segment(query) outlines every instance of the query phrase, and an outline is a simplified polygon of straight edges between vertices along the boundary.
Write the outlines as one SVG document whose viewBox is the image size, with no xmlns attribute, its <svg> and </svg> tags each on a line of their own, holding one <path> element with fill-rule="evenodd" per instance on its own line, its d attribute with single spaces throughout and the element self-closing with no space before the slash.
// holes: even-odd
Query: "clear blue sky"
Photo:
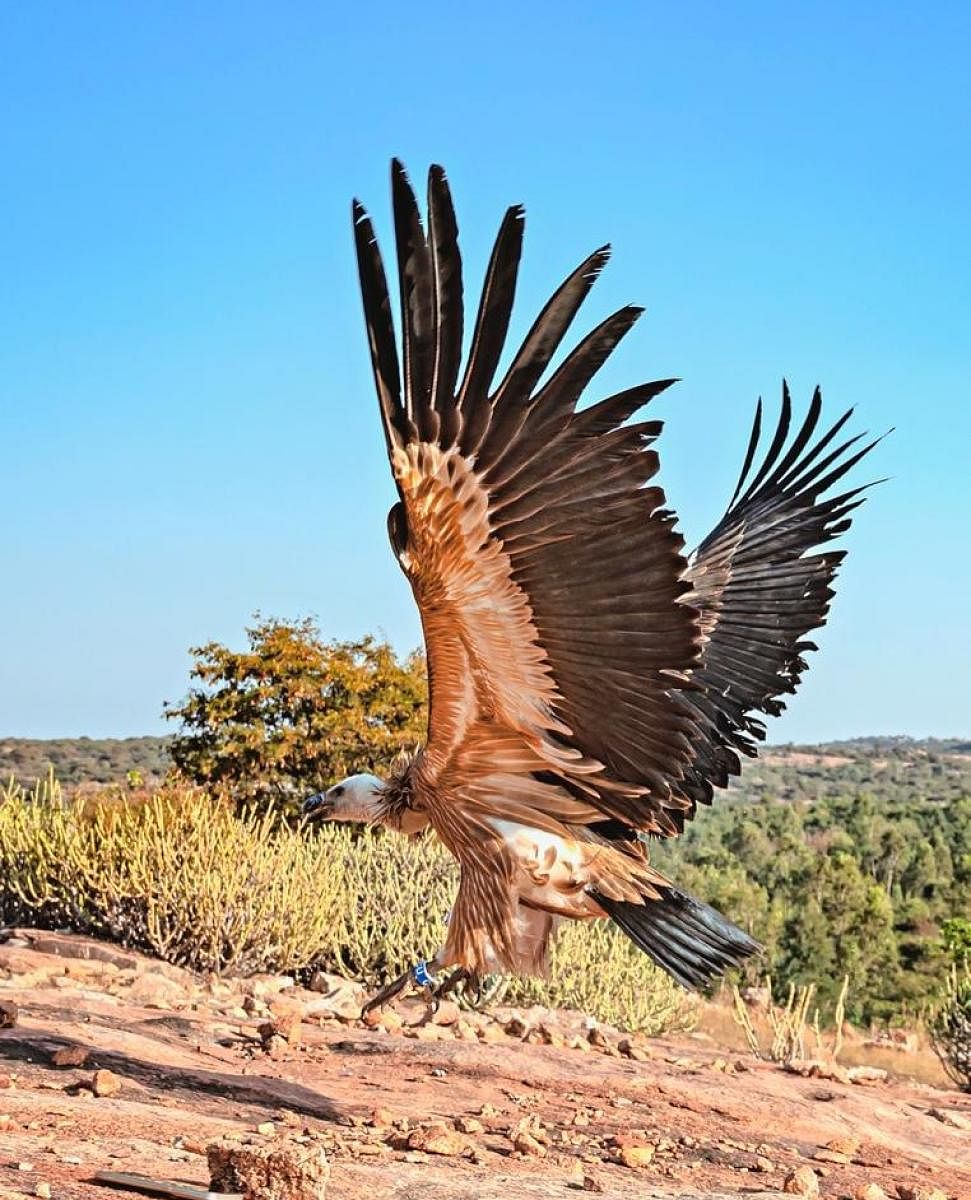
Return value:
<svg viewBox="0 0 971 1200">
<path fill-rule="evenodd" d="M 431 160 L 446 165 L 457 201 L 469 278 L 477 280 L 504 205 L 523 200 L 529 213 L 519 332 L 551 287 L 592 248 L 610 239 L 615 258 L 589 302 L 588 324 L 628 300 L 646 304 L 649 313 L 603 375 L 601 391 L 672 374 L 685 380 L 661 399 L 663 480 L 692 545 L 718 516 L 733 485 L 757 394 L 776 401 L 784 373 L 802 404 L 819 381 L 831 415 L 855 403 L 859 428 L 897 428 L 868 469 L 892 477 L 859 513 L 832 618 L 803 689 L 771 737 L 802 740 L 877 732 L 969 734 L 971 446 L 971 7 L 963 3 L 557 3 L 462 5 L 262 3 L 37 3 L 0 5 L 0 571 L 0 736 L 130 735 L 161 730 L 160 705 L 185 693 L 190 645 L 213 638 L 239 643 L 250 614 L 315 615 L 334 637 L 381 630 L 402 650 L 419 640 L 413 600 L 388 550 L 383 519 L 393 497 L 366 359 L 349 226 L 349 198 L 360 194 L 388 238 L 388 157 L 401 154 L 417 179 Z"/>
</svg>

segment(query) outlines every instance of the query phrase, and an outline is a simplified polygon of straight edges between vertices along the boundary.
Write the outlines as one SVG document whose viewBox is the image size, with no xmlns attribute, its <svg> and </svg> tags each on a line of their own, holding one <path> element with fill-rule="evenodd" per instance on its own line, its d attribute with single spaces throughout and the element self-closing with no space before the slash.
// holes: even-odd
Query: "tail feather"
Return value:
<svg viewBox="0 0 971 1200">
<path fill-rule="evenodd" d="M 672 886 L 667 889 L 660 900 L 647 899 L 642 903 L 616 901 L 595 892 L 595 898 L 607 914 L 629 938 L 655 962 L 686 988 L 696 990 L 708 984 L 731 967 L 739 965 L 762 949 L 757 942 L 714 909 Z"/>
</svg>

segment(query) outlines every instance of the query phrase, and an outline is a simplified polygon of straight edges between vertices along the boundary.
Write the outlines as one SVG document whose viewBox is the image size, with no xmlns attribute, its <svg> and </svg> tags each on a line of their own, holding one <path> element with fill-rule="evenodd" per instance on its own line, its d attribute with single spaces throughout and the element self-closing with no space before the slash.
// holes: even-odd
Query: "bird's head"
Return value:
<svg viewBox="0 0 971 1200">
<path fill-rule="evenodd" d="M 310 796 L 304 803 L 302 808 L 303 814 L 313 820 L 327 820 L 344 822 L 379 823 L 383 820 L 385 811 L 381 800 L 386 784 L 379 778 L 367 773 L 350 776 L 326 791 Z"/>
</svg>

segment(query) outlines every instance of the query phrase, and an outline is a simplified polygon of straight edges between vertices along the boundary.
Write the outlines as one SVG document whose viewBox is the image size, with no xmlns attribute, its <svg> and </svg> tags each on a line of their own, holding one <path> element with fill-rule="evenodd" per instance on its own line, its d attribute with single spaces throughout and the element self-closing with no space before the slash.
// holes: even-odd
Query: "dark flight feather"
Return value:
<svg viewBox="0 0 971 1200">
<path fill-rule="evenodd" d="M 752 757 L 766 730 L 758 714 L 778 716 L 786 707 L 780 697 L 794 693 L 807 666 L 803 654 L 816 648 L 804 635 L 825 623 L 843 551 L 812 552 L 846 531 L 869 483 L 835 495 L 826 495 L 881 439 L 876 439 L 850 454 L 863 435 L 854 436 L 820 458 L 852 415 L 851 409 L 813 442 L 822 412 L 821 392 L 816 388 L 801 427 L 784 453 L 792 412 L 788 387 L 784 384 L 781 412 L 771 443 L 751 482 L 747 483 L 760 440 L 763 405 L 759 402 L 740 478 L 725 516 L 697 549 L 687 575 L 708 637 L 696 677 L 702 688 L 689 698 L 702 720 L 695 761 L 683 787 L 693 806 L 711 801 L 713 787 L 723 787 L 740 769 L 739 754 Z"/>
<path fill-rule="evenodd" d="M 543 377 L 610 253 L 602 246 L 569 274 L 543 307 L 498 384 L 493 381 L 506 343 L 523 241 L 523 213 L 519 207 L 508 209 L 491 254 L 462 380 L 451 398 L 448 393 L 459 373 L 461 267 L 455 238 L 456 224 L 443 175 L 434 167 L 429 180 L 428 239 L 406 176 L 397 162 L 392 173 L 404 350 L 404 403 L 387 404 L 392 429 L 404 428 L 400 443 L 432 442 L 441 451 L 456 449 L 484 495 L 489 515 L 480 554 L 495 546 L 508 556 L 508 577 L 527 599 L 535 642 L 546 661 L 555 699 L 536 701 L 551 711 L 545 738 L 563 726 L 571 731 L 562 746 L 581 763 L 601 763 L 600 783 L 590 785 L 605 816 L 643 827 L 668 829 L 665 804 L 681 804 L 676 786 L 688 764 L 694 729 L 692 712 L 680 694 L 698 660 L 697 616 L 685 599 L 683 540 L 675 531 L 660 488 L 648 485 L 658 466 L 650 445 L 660 431 L 660 421 L 625 424 L 630 416 L 668 385 L 669 380 L 643 385 L 577 411 L 584 389 L 641 313 L 631 306 L 614 313 L 578 342 L 543 384 Z M 387 332 L 386 291 L 374 284 L 376 250 L 369 239 L 358 242 L 368 287 L 365 312 L 378 311 Z M 397 548 L 406 529 L 410 553 L 423 544 L 418 507 L 390 523 Z M 469 577 L 447 584 L 416 584 L 416 594 L 455 595 Z M 435 719 L 437 690 L 433 686 L 431 730 L 443 728 Z M 410 557 L 413 577 L 431 567 Z M 475 630 L 470 626 L 464 635 L 474 651 Z M 457 535 L 441 532 L 451 548 Z"/>
</svg>

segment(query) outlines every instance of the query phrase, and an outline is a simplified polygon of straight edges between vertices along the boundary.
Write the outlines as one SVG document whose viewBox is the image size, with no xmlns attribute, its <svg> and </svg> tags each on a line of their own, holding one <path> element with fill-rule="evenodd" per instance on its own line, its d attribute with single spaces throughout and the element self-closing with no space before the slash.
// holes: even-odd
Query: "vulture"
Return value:
<svg viewBox="0 0 971 1200">
<path fill-rule="evenodd" d="M 370 1008 L 417 984 L 430 1000 L 488 973 L 541 973 L 559 920 L 608 918 L 680 984 L 697 990 L 760 949 L 752 937 L 651 866 L 650 839 L 674 837 L 734 774 L 765 733 L 762 716 L 780 714 L 806 668 L 807 634 L 825 622 L 843 550 L 821 549 L 848 528 L 866 486 L 835 487 L 877 442 L 842 436 L 852 409 L 826 428 L 817 388 L 802 419 L 794 422 L 788 387 L 766 447 L 760 400 L 737 487 L 722 518 L 690 557 L 656 478 L 661 421 L 635 415 L 675 380 L 647 382 L 581 407 L 587 385 L 643 311 L 627 305 L 596 326 L 550 366 L 609 254 L 608 245 L 594 251 L 557 288 L 502 371 L 525 230 L 523 207 L 510 207 L 500 224 L 464 354 L 467 323 L 457 221 L 443 168 L 430 167 L 425 222 L 402 163 L 393 161 L 391 175 L 400 313 L 400 355 L 388 282 L 371 221 L 358 200 L 352 210 L 365 323 L 386 445 L 398 498 L 387 516 L 390 542 L 420 609 L 429 681 L 428 740 L 383 778 L 359 773 L 304 802 L 310 818 L 370 823 L 413 836 L 429 827 L 460 863 L 460 882 L 443 945 L 373 997 Z"/>
</svg>

